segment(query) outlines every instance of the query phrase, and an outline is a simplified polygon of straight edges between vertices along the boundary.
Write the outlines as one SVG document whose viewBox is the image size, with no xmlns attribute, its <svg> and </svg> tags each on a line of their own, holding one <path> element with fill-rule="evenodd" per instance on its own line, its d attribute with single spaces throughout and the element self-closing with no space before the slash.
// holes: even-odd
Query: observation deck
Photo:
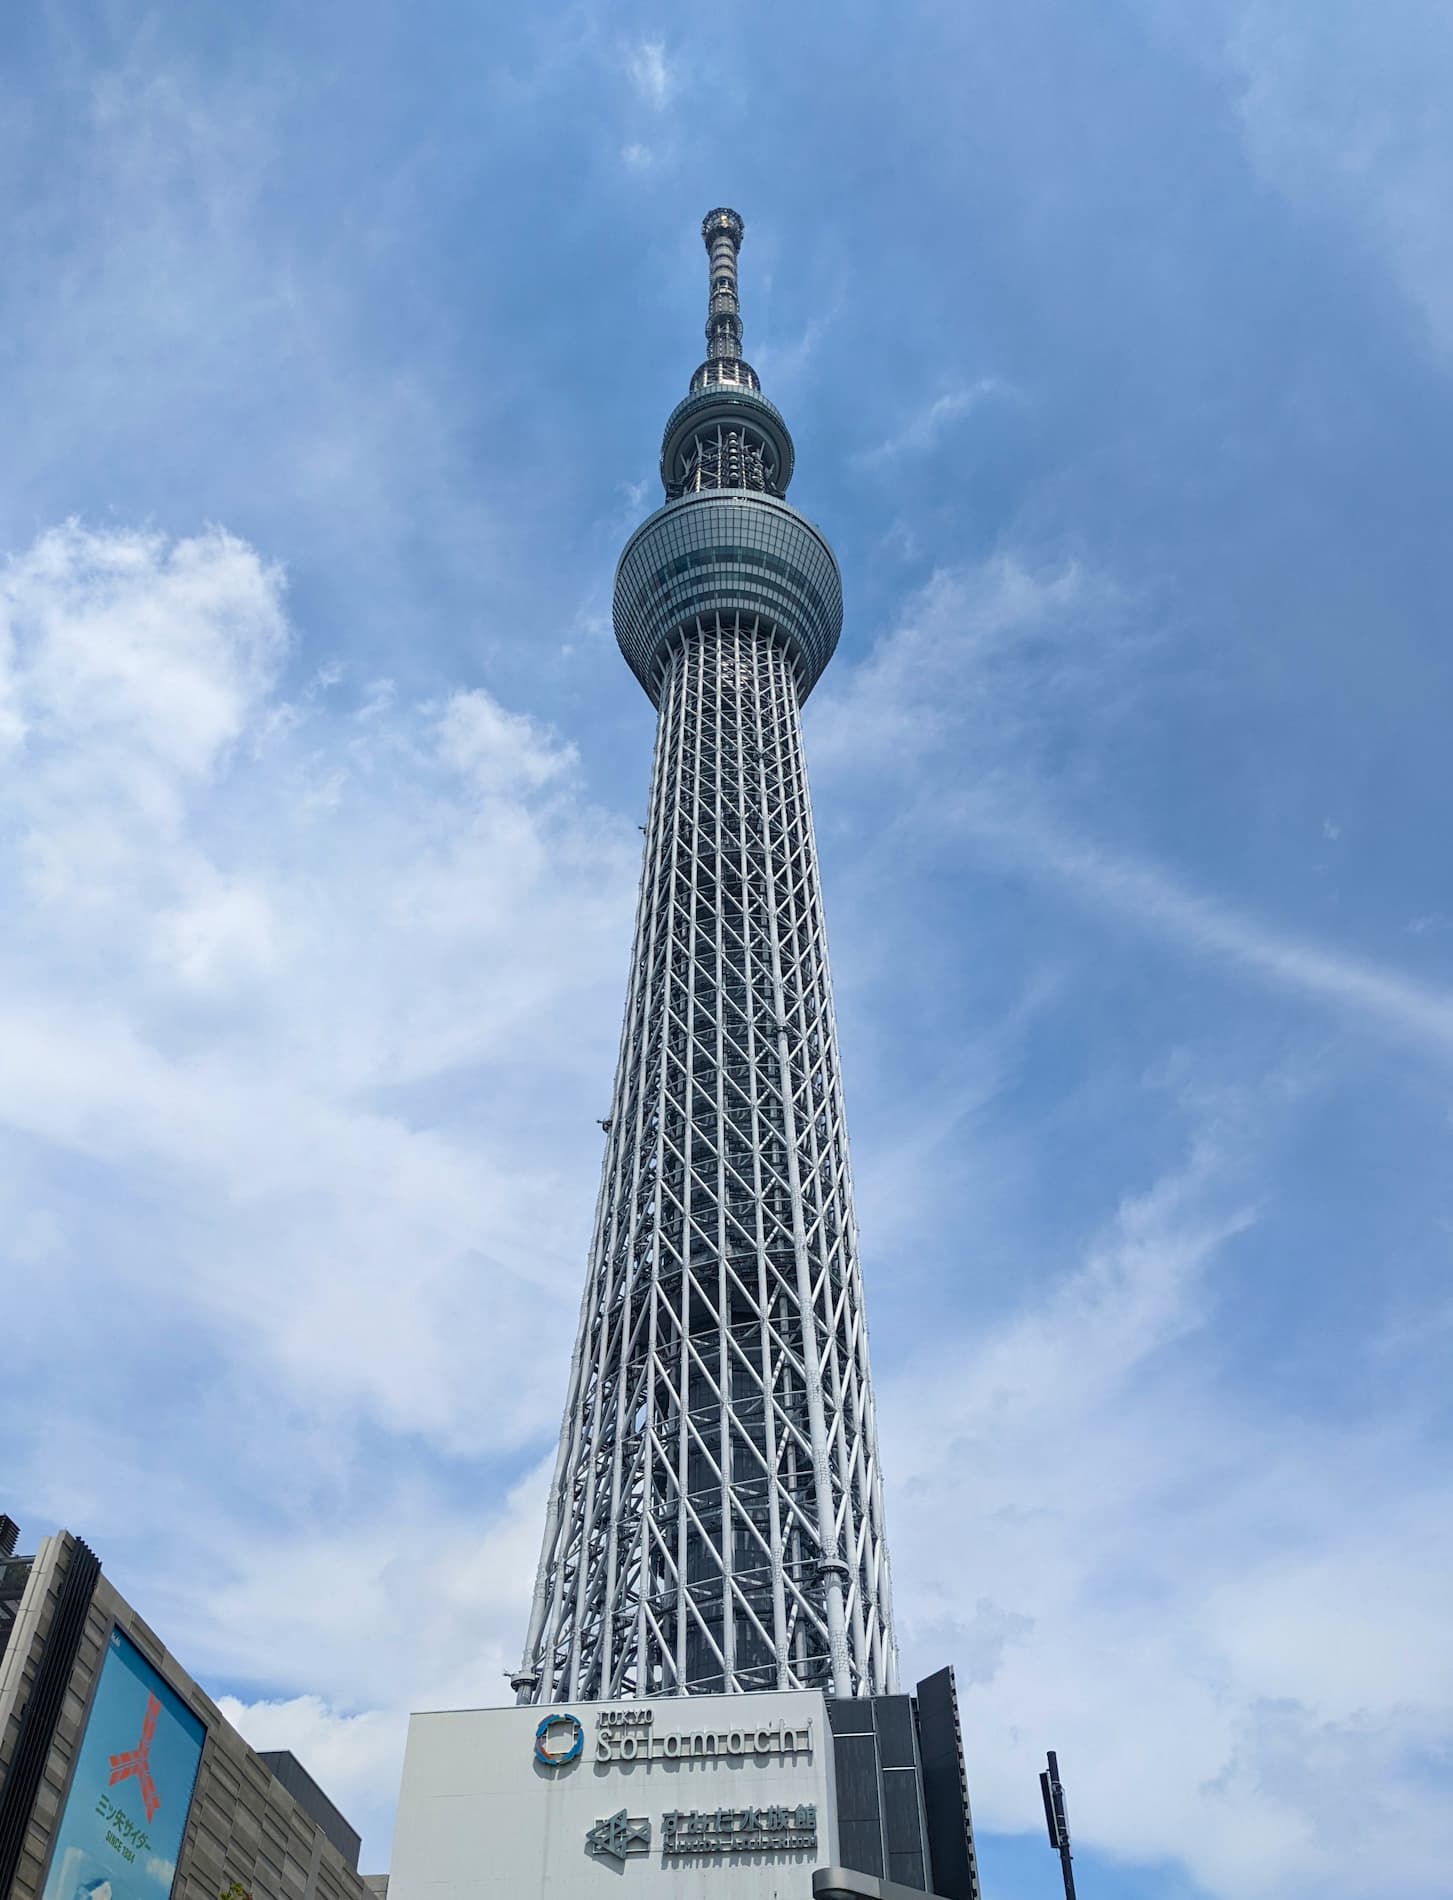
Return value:
<svg viewBox="0 0 1453 1900">
<path fill-rule="evenodd" d="M 836 559 L 824 536 L 781 497 L 743 489 L 703 489 L 668 502 L 636 530 L 621 555 L 615 578 L 613 622 L 620 649 L 653 704 L 657 704 L 672 650 L 708 618 L 753 620 L 777 640 L 792 660 L 800 702 L 806 700 L 836 649 L 844 617 L 841 580 Z"/>
</svg>

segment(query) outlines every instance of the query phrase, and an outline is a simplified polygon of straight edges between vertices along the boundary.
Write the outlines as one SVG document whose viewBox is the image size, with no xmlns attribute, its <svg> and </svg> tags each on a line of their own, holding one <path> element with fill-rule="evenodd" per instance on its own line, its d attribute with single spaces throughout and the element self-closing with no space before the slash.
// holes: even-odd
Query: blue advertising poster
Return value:
<svg viewBox="0 0 1453 1900">
<path fill-rule="evenodd" d="M 42 1900 L 167 1900 L 173 1881 L 205 1735 L 204 1726 L 125 1637 L 113 1629 L 60 1819 Z"/>
</svg>

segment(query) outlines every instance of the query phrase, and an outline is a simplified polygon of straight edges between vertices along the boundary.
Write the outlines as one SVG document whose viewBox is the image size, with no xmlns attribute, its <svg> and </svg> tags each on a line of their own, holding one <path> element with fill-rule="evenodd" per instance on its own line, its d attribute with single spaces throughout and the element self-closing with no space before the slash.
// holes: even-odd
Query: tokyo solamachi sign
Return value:
<svg viewBox="0 0 1453 1900">
<path fill-rule="evenodd" d="M 601 1709 L 597 1715 L 595 1759 L 602 1763 L 729 1758 L 811 1757 L 813 1743 L 812 1722 L 790 1723 L 781 1720 L 679 1728 L 656 1725 L 656 1710 L 648 1706 Z M 746 1698 L 733 1698 L 739 1710 Z"/>
</svg>

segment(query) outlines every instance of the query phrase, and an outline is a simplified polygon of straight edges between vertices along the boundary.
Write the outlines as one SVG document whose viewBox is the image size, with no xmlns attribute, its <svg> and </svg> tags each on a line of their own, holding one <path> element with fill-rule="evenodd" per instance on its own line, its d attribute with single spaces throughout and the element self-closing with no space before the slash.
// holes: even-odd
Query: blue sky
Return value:
<svg viewBox="0 0 1453 1900">
<path fill-rule="evenodd" d="M 902 1646 L 908 1673 L 957 1664 L 988 1900 L 1055 1893 L 1034 1780 L 1046 1746 L 1060 1751 L 1087 1898 L 1202 1900 L 1446 1895 L 1453 1735 L 1448 1373 L 1453 1337 L 1453 907 L 1448 525 L 1453 516 L 1453 27 L 1439 7 L 1184 0 L 669 10 L 634 7 L 53 4 L 11 19 L 0 97 L 0 399 L 8 437 L 0 468 L 0 1208 L 6 1505 L 30 1535 L 67 1523 L 260 1746 L 293 1745 L 385 1859 L 407 1709 L 498 1700 L 517 1653 L 583 1266 L 624 978 L 652 724 L 608 628 L 614 555 L 656 497 L 658 431 L 702 351 L 705 208 L 740 208 L 746 349 L 797 437 L 795 500 L 833 539 L 849 599 L 844 642 L 805 719 L 844 1045 Z"/>
</svg>

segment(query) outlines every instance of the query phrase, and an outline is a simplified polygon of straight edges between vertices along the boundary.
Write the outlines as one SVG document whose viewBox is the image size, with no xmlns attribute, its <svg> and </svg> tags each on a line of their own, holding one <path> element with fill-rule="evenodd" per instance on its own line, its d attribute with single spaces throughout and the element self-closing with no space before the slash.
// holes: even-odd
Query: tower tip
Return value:
<svg viewBox="0 0 1453 1900">
<path fill-rule="evenodd" d="M 702 222 L 702 238 L 709 251 L 714 240 L 719 237 L 727 237 L 734 247 L 740 247 L 744 234 L 744 222 L 739 213 L 729 207 L 717 207 L 707 213 Z"/>
</svg>

